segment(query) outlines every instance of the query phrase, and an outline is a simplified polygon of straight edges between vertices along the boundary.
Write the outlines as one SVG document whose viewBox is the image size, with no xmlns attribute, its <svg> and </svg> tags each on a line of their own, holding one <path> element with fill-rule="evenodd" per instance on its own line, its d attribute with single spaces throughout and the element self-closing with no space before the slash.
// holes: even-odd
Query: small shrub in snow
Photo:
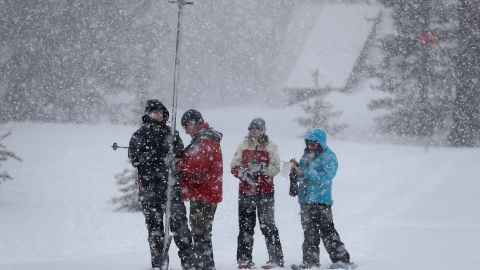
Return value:
<svg viewBox="0 0 480 270">
<path fill-rule="evenodd" d="M 7 161 L 9 159 L 14 159 L 20 161 L 22 160 L 14 153 L 6 149 L 6 146 L 1 143 L 0 144 L 0 168 L 1 166 L 1 162 Z M 6 171 L 2 172 L 0 170 L 0 183 L 3 181 L 7 180 L 11 180 L 13 178 Z M 11 134 L 11 132 L 9 132 L 5 134 L 0 136 L 0 142 Z"/>
<path fill-rule="evenodd" d="M 347 125 L 343 123 L 332 123 L 333 118 L 339 117 L 342 113 L 338 111 L 333 111 L 333 107 L 330 103 L 326 101 L 326 97 L 332 90 L 329 88 L 322 89 L 319 87 L 318 76 L 318 70 L 312 74 L 314 80 L 314 84 L 316 89 L 312 89 L 312 92 L 316 93 L 314 97 L 309 98 L 301 102 L 300 104 L 304 110 L 306 115 L 303 117 L 297 118 L 296 120 L 300 125 L 308 128 L 309 129 L 318 127 L 324 129 L 328 133 L 333 136 L 337 135 L 343 132 Z"/>
<path fill-rule="evenodd" d="M 132 212 L 141 211 L 142 209 L 140 202 L 138 200 L 138 188 L 136 182 L 138 176 L 136 170 L 126 169 L 124 171 L 116 175 L 115 176 L 117 184 L 122 195 L 111 199 L 111 202 L 116 206 L 116 211 L 127 211 Z"/>
</svg>

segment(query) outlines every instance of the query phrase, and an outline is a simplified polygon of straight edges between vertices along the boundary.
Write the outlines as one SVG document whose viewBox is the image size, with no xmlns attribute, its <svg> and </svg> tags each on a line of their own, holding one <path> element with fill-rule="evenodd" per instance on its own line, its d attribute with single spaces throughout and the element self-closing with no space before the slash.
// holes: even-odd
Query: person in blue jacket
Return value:
<svg viewBox="0 0 480 270">
<path fill-rule="evenodd" d="M 304 153 L 299 162 L 294 159 L 291 160 L 292 165 L 290 175 L 291 184 L 290 191 L 290 195 L 294 196 L 298 195 L 298 200 L 300 204 L 300 211 L 302 227 L 304 231 L 304 240 L 302 248 L 303 254 L 303 262 L 300 266 L 300 268 L 320 267 L 319 254 L 319 248 L 320 240 L 322 240 L 332 262 L 331 268 L 353 268 L 354 264 L 350 262 L 350 257 L 334 226 L 331 206 L 333 202 L 332 197 L 332 181 L 337 172 L 338 164 L 336 156 L 329 148 L 326 143 L 326 133 L 320 128 L 310 129 L 304 139 L 306 146 Z"/>
</svg>

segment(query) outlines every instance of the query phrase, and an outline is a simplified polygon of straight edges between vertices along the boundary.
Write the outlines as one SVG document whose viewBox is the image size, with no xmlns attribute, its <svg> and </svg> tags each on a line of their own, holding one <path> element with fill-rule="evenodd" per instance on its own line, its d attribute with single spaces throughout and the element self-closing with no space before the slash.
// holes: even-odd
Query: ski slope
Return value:
<svg viewBox="0 0 480 270">
<path fill-rule="evenodd" d="M 5 270 L 75 270 L 86 269 L 149 270 L 149 254 L 143 217 L 141 213 L 114 212 L 109 200 L 119 194 L 113 175 L 129 167 L 126 151 L 120 149 L 114 153 L 109 146 L 115 141 L 125 146 L 136 127 L 105 124 L 87 125 L 25 123 L 12 123 L 0 126 L 0 131 L 10 130 L 14 133 L 3 142 L 21 158 L 23 162 L 10 161 L 2 166 L 16 179 L 0 184 L 0 269 Z M 336 140 L 329 138 L 328 143 L 337 154 L 340 165 L 334 184 L 334 222 L 353 259 L 364 270 L 458 269 L 479 269 L 480 219 L 478 212 L 480 185 L 479 149 L 411 146 L 368 143 L 351 140 Z M 224 159 L 224 201 L 219 205 L 214 224 L 213 237 L 214 254 L 218 270 L 235 269 L 236 239 L 238 231 L 237 206 L 237 181 L 229 172 L 228 166 L 237 145 L 246 134 L 248 124 L 252 118 L 259 116 L 266 118 L 268 136 L 279 145 L 280 154 L 283 161 L 300 156 L 303 148 L 302 131 L 293 120 L 301 111 L 295 107 L 281 109 L 246 107 L 229 107 L 210 109 L 200 109 L 208 122 L 225 135 L 222 144 Z M 288 180 L 282 176 L 276 176 L 276 219 L 284 251 L 286 264 L 301 262 L 302 233 L 299 215 L 299 206 L 295 199 L 288 196 Z M 267 260 L 265 243 L 257 226 L 254 249 L 254 262 L 259 266 Z M 172 244 L 171 263 L 173 269 L 181 269 L 175 248 Z M 322 246 L 321 262 L 326 264 L 330 262 Z M 182 132 L 183 141 L 189 142 L 189 138 Z"/>
</svg>

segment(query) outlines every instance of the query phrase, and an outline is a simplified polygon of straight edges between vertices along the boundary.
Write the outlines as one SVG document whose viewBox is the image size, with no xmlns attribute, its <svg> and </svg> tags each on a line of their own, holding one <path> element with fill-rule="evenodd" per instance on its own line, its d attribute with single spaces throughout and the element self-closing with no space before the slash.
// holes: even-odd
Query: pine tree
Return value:
<svg viewBox="0 0 480 270">
<path fill-rule="evenodd" d="M 451 145 L 456 146 L 474 146 L 478 138 L 480 130 L 480 83 L 479 79 L 480 69 L 480 5 L 479 1 L 467 0 L 460 0 L 458 8 L 459 20 L 458 43 L 458 56 L 455 65 L 456 72 L 459 78 L 456 87 L 456 95 L 454 104 L 453 125 L 448 138 Z"/>
<path fill-rule="evenodd" d="M 455 18 L 452 14 L 453 7 L 448 0 L 433 5 L 431 0 L 403 0 L 399 1 L 383 0 L 384 4 L 391 9 L 396 32 L 386 36 L 380 40 L 384 53 L 384 60 L 380 65 L 377 73 L 382 81 L 378 89 L 386 93 L 385 97 L 374 100 L 368 105 L 372 109 L 385 109 L 388 113 L 379 119 L 380 128 L 385 132 L 413 136 L 429 136 L 442 129 L 446 120 L 451 115 L 453 99 L 454 76 L 451 71 L 452 59 L 451 38 L 451 26 Z M 436 34 L 440 32 L 442 39 L 436 43 L 422 42 L 420 35 L 425 32 L 429 33 L 433 30 Z"/>
<path fill-rule="evenodd" d="M 118 93 L 147 91 L 158 86 L 153 83 L 153 78 L 158 77 L 156 55 L 171 43 L 164 36 L 172 30 L 165 18 L 168 11 L 160 6 L 170 4 L 149 0 L 127 1 L 91 0 L 50 1 L 40 0 L 36 1 L 0 1 L 0 122 L 29 120 L 35 121 L 82 122 L 98 120 L 105 115 L 107 94 L 118 97 Z"/>
<path fill-rule="evenodd" d="M 117 206 L 116 211 L 128 211 L 132 212 L 141 211 L 142 207 L 138 199 L 139 194 L 138 187 L 136 182 L 138 178 L 136 170 L 126 169 L 124 171 L 116 175 L 115 176 L 117 185 L 119 185 L 119 191 L 123 194 L 110 200 L 112 203 Z"/>
<path fill-rule="evenodd" d="M 14 153 L 6 149 L 6 146 L 0 143 L 0 168 L 1 166 L 1 162 L 7 161 L 9 159 L 14 159 L 20 161 L 22 160 Z M 0 182 L 13 179 L 8 172 L 4 171 L 5 172 L 0 172 Z M 1 141 L 10 135 L 11 135 L 11 132 L 9 132 L 5 134 L 0 136 L 0 141 Z"/>
<path fill-rule="evenodd" d="M 296 120 L 300 125 L 309 128 L 313 128 L 318 127 L 324 129 L 325 131 L 333 136 L 340 134 L 346 128 L 346 124 L 343 123 L 339 124 L 332 123 L 332 118 L 339 117 L 343 112 L 335 111 L 337 112 L 332 111 L 333 107 L 330 103 L 325 100 L 326 96 L 332 91 L 330 88 L 320 88 L 318 78 L 318 70 L 312 74 L 314 82 L 315 89 L 311 89 L 311 93 L 315 93 L 315 97 L 308 98 L 300 103 L 301 106 L 304 110 L 307 116 L 298 118 Z"/>
<path fill-rule="evenodd" d="M 117 206 L 116 210 L 119 211 L 141 211 L 142 207 L 138 200 L 139 193 L 137 184 L 138 174 L 136 169 L 125 169 L 120 173 L 119 173 L 114 176 L 117 180 L 117 184 L 122 195 L 112 199 L 111 202 Z M 132 115 L 143 115 L 144 101 L 141 102 L 136 104 L 139 105 L 132 108 Z M 116 113 L 111 115 L 117 115 Z"/>
</svg>

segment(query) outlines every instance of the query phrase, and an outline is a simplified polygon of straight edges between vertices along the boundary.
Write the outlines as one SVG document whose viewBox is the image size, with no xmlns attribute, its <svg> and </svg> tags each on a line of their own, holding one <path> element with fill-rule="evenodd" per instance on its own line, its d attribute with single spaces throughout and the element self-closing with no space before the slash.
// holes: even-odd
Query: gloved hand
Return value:
<svg viewBox="0 0 480 270">
<path fill-rule="evenodd" d="M 260 175 L 265 174 L 268 166 L 265 162 L 259 162 L 253 161 L 248 164 L 248 172 L 249 174 L 254 176 L 257 177 Z"/>
<path fill-rule="evenodd" d="M 153 149 L 149 149 L 151 150 L 148 150 L 141 152 L 138 151 L 134 158 L 133 159 L 132 163 L 134 167 L 139 168 L 137 167 L 147 166 L 153 164 L 154 161 L 155 163 L 156 151 Z"/>
<path fill-rule="evenodd" d="M 297 177 L 302 178 L 304 175 L 304 171 L 300 166 L 299 168 L 299 164 L 295 159 L 291 159 L 290 161 L 291 165 L 291 169 L 290 173 L 292 176 L 292 174 L 296 176 Z"/>
<path fill-rule="evenodd" d="M 239 166 L 238 168 L 237 175 L 239 179 L 242 179 L 244 176 L 246 172 L 246 170 L 243 166 Z"/>
<path fill-rule="evenodd" d="M 169 154 L 168 154 L 164 157 L 164 163 L 174 174 L 177 173 L 176 164 L 176 163 L 180 160 L 173 155 Z"/>
<path fill-rule="evenodd" d="M 240 166 L 238 170 L 238 171 L 237 175 L 240 180 L 249 184 L 250 185 L 256 185 L 254 178 L 255 180 L 255 178 L 253 174 L 251 174 L 248 168 L 244 168 L 243 166 Z"/>
</svg>

